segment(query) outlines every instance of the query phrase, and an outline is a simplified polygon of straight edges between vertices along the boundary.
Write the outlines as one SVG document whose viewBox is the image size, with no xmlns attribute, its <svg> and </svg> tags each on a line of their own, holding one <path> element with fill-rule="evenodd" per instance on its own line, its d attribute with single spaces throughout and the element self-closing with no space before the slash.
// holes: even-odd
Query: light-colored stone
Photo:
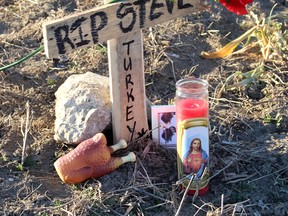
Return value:
<svg viewBox="0 0 288 216">
<path fill-rule="evenodd" d="M 55 94 L 56 98 L 56 102 L 55 111 L 56 115 L 55 126 L 55 132 L 54 139 L 61 142 L 77 144 L 95 135 L 96 133 L 101 132 L 111 123 L 111 106 L 109 84 L 109 78 L 89 72 L 85 73 L 86 74 L 73 75 L 68 78 L 59 88 Z"/>
</svg>

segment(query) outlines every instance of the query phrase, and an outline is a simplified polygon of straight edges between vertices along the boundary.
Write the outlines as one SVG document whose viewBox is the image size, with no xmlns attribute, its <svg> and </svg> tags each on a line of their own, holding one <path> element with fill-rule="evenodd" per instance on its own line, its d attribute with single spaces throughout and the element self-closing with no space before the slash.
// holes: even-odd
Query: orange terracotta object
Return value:
<svg viewBox="0 0 288 216">
<path fill-rule="evenodd" d="M 79 183 L 90 178 L 97 178 L 107 174 L 118 168 L 118 167 L 127 162 L 134 162 L 136 159 L 135 153 L 131 152 L 126 156 L 122 157 L 111 157 L 111 154 L 117 150 L 126 148 L 127 144 L 125 140 L 120 140 L 117 144 L 108 147 L 106 138 L 104 134 L 98 133 L 93 137 L 80 143 L 74 150 L 56 160 L 54 166 L 59 176 L 64 183 L 74 184 Z"/>
</svg>

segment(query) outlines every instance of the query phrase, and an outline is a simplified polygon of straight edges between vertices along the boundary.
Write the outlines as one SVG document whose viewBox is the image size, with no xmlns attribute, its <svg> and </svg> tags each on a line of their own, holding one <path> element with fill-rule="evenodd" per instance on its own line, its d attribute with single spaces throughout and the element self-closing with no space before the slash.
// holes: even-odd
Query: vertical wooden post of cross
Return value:
<svg viewBox="0 0 288 216">
<path fill-rule="evenodd" d="M 128 141 L 134 140 L 148 131 L 148 127 L 146 107 L 145 82 L 144 75 L 144 67 L 143 48 L 142 31 L 141 30 L 127 34 L 124 36 L 114 39 L 108 41 L 108 55 L 109 65 L 110 89 L 112 104 L 112 119 L 114 142 L 116 142 L 120 139 L 123 138 Z"/>
<path fill-rule="evenodd" d="M 114 39 L 107 41 L 108 47 L 109 74 L 110 78 L 110 91 L 112 103 L 112 120 L 114 143 L 115 143 L 122 138 L 128 141 L 131 141 L 147 132 L 148 128 L 146 105 L 146 103 L 144 69 L 143 44 L 142 31 L 140 28 L 139 30 Z M 107 4 L 110 0 L 104 0 Z"/>
<path fill-rule="evenodd" d="M 141 29 L 146 28 L 183 16 L 203 10 L 205 7 L 201 4 L 201 0 L 169 0 L 127 0 L 122 2 L 108 4 L 53 21 L 48 21 L 43 24 L 43 34 L 45 51 L 48 58 L 54 58 L 72 51 L 78 49 L 102 42 L 108 41 L 109 74 L 110 80 L 112 106 L 112 122 L 113 126 L 114 142 L 124 138 L 127 141 L 131 141 L 143 135 L 148 129 L 147 117 L 144 73 L 143 42 Z"/>
</svg>

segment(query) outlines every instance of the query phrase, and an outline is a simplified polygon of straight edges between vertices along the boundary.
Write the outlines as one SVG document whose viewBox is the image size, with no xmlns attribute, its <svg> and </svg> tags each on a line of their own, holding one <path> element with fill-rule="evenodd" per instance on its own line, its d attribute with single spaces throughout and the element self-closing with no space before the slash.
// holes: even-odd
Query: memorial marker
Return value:
<svg viewBox="0 0 288 216">
<path fill-rule="evenodd" d="M 52 21 L 49 21 L 43 24 L 44 47 L 47 58 L 56 58 L 63 54 L 66 54 L 74 50 L 94 45 L 95 44 L 108 41 L 108 51 L 110 82 L 112 106 L 112 120 L 114 139 L 115 143 L 122 138 L 127 141 L 131 141 L 145 134 L 148 130 L 146 106 L 143 48 L 143 42 L 141 29 L 146 28 L 183 16 L 203 10 L 206 7 L 201 5 L 201 0 L 130 0 L 109 4 L 96 8 Z"/>
</svg>

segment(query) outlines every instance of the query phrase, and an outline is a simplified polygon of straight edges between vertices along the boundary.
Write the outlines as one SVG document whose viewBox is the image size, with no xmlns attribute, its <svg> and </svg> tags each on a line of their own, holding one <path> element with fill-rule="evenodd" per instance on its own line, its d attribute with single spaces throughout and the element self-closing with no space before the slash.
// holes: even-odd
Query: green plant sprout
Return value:
<svg viewBox="0 0 288 216">
<path fill-rule="evenodd" d="M 7 155 L 3 153 L 1 154 L 1 158 L 3 162 L 7 162 L 8 160 Z"/>
<path fill-rule="evenodd" d="M 268 123 L 275 124 L 277 128 L 280 126 L 281 126 L 283 119 L 282 115 L 279 113 L 277 113 L 275 117 L 271 117 L 273 116 L 270 114 L 266 114 L 265 118 L 263 119 L 265 123 Z"/>
<path fill-rule="evenodd" d="M 238 71 L 229 76 L 226 80 L 226 83 L 229 83 L 233 78 L 238 77 L 241 79 L 243 79 L 239 82 L 228 86 L 227 89 L 231 89 L 239 87 L 248 86 L 253 83 L 257 81 L 265 71 L 264 63 L 263 62 L 255 68 L 247 72 L 243 73 L 240 71 Z"/>
<path fill-rule="evenodd" d="M 57 82 L 55 79 L 51 78 L 47 78 L 47 84 L 50 86 L 52 86 L 56 84 Z"/>
<path fill-rule="evenodd" d="M 23 171 L 24 169 L 23 165 L 21 163 L 17 163 L 16 168 L 18 171 Z"/>
<path fill-rule="evenodd" d="M 55 206 L 61 206 L 61 202 L 59 200 L 55 200 L 54 203 Z"/>
</svg>

